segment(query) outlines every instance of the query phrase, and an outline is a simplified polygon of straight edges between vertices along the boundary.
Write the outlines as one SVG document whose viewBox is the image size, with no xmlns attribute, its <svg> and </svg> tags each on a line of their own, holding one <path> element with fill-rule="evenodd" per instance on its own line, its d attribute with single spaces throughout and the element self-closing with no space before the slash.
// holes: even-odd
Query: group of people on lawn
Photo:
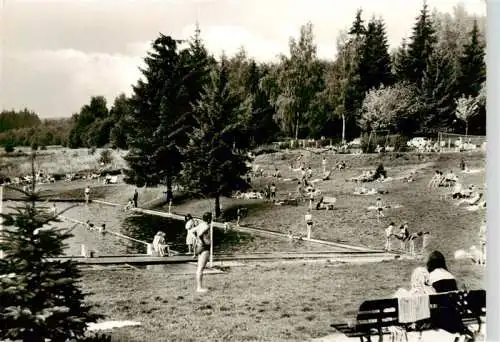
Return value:
<svg viewBox="0 0 500 342">
<path fill-rule="evenodd" d="M 416 255 L 415 243 L 418 238 L 422 238 L 421 253 L 425 253 L 424 252 L 428 244 L 428 236 L 431 234 L 428 232 L 410 232 L 408 222 L 406 221 L 400 225 L 398 233 L 395 231 L 396 227 L 394 223 L 395 222 L 391 222 L 385 231 L 386 239 L 386 243 L 384 249 L 386 251 L 392 250 L 392 238 L 395 238 L 401 242 L 400 249 L 405 252 L 407 251 L 411 255 Z"/>
</svg>

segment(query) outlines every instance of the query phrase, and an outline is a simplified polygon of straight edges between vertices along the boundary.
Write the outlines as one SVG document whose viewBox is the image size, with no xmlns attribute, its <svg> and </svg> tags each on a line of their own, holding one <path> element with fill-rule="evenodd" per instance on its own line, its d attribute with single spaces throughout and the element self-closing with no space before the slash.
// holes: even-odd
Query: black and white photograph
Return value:
<svg viewBox="0 0 500 342">
<path fill-rule="evenodd" d="M 271 0 L 0 0 L 0 342 L 230 341 L 309 342 L 485 342 L 495 321 L 486 320 L 490 308 L 489 263 L 496 266 L 488 231 L 495 228 L 486 216 L 492 183 L 486 161 L 497 147 L 487 146 L 487 70 L 491 29 L 487 20 L 490 3 L 484 0 Z M 488 137 L 495 133 L 488 118 Z"/>
</svg>

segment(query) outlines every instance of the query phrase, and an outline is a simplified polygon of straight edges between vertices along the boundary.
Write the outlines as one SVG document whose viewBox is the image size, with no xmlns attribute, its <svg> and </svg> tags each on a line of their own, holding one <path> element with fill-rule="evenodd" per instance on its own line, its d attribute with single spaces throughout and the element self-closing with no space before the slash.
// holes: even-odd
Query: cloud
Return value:
<svg viewBox="0 0 500 342">
<path fill-rule="evenodd" d="M 46 50 L 26 51 L 7 54 L 4 63 L 3 83 L 7 83 L 4 94 L 4 99 L 10 99 L 9 103 L 3 103 L 4 107 L 22 108 L 27 106 L 38 112 L 41 117 L 52 117 L 69 116 L 73 113 L 78 111 L 81 106 L 89 101 L 90 96 L 97 95 L 104 95 L 110 104 L 120 92 L 131 93 L 131 84 L 135 84 L 140 76 L 140 72 L 138 68 L 142 63 L 142 57 L 119 54 L 95 53 L 87 53 L 73 49 L 63 49 L 59 50 Z"/>
</svg>

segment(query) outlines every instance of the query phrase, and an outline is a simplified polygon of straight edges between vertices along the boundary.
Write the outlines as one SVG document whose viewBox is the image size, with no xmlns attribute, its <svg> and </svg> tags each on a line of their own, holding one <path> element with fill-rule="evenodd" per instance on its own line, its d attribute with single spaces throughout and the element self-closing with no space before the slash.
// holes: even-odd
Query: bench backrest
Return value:
<svg viewBox="0 0 500 342">
<path fill-rule="evenodd" d="M 462 320 L 466 320 L 475 319 L 486 314 L 486 292 L 482 290 L 467 291 L 458 291 L 433 295 L 429 296 L 431 316 L 438 311 L 447 308 L 457 308 Z M 371 329 L 379 329 L 390 326 L 399 325 L 398 298 L 390 298 L 388 299 L 370 300 L 362 303 L 359 309 L 356 322 L 357 326 L 366 330 Z"/>
<path fill-rule="evenodd" d="M 335 204 L 337 199 L 334 197 L 330 197 L 326 196 L 323 198 L 323 202 L 327 204 L 329 203 L 330 204 Z"/>
</svg>

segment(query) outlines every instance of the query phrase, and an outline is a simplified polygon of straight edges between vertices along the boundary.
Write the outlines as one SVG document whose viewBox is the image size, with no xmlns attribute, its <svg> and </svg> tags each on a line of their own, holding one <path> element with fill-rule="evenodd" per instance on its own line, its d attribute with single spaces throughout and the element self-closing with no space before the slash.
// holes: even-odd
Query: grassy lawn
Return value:
<svg viewBox="0 0 500 342">
<path fill-rule="evenodd" d="M 364 299 L 389 297 L 397 288 L 403 286 L 408 288 L 411 271 L 418 264 L 414 262 L 393 261 L 381 263 L 340 265 L 327 263 L 271 264 L 252 265 L 230 268 L 225 275 L 206 275 L 205 282 L 211 290 L 207 295 L 197 295 L 194 291 L 194 275 L 179 276 L 143 270 L 126 271 L 122 270 L 87 271 L 83 279 L 83 288 L 94 293 L 88 301 L 100 305 L 99 310 L 111 319 L 135 320 L 141 322 L 142 326 L 117 329 L 111 333 L 114 341 L 301 341 L 330 334 L 334 331 L 328 325 L 334 322 L 342 322 L 354 316 L 357 309 Z M 483 269 L 469 263 L 450 262 L 450 270 L 469 288 L 482 288 Z"/>
<path fill-rule="evenodd" d="M 35 165 L 38 170 L 44 170 L 50 173 L 61 174 L 72 173 L 84 170 L 97 169 L 100 167 L 99 160 L 102 149 L 98 149 L 92 154 L 89 153 L 89 149 L 84 148 L 76 149 L 72 149 L 60 147 L 56 147 L 43 150 L 37 151 Z M 26 154 L 17 156 L 17 153 L 5 154 L 2 149 L 0 153 L 0 170 L 7 176 L 12 177 L 31 174 L 31 165 L 30 148 L 23 147 L 15 149 Z M 112 161 L 110 167 L 113 169 L 122 168 L 127 166 L 123 158 L 127 151 L 119 150 L 112 150 Z"/>
</svg>

